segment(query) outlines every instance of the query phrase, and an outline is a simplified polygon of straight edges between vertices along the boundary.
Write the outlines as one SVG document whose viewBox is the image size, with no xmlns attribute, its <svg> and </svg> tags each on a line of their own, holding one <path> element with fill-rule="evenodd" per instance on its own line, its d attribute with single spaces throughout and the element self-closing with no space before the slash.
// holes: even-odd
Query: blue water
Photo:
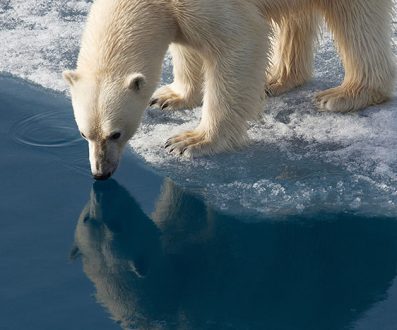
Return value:
<svg viewBox="0 0 397 330">
<path fill-rule="evenodd" d="M 0 330 L 39 329 L 268 329 L 314 330 L 363 329 L 397 329 L 397 218 L 365 217 L 343 212 L 279 218 L 256 218 L 254 222 L 238 213 L 226 215 L 214 210 L 197 195 L 179 187 L 172 180 L 159 176 L 128 150 L 114 180 L 94 183 L 89 173 L 86 144 L 79 136 L 74 123 L 70 103 L 64 96 L 4 75 L 0 79 L 0 171 L 1 175 L 0 206 Z"/>
</svg>

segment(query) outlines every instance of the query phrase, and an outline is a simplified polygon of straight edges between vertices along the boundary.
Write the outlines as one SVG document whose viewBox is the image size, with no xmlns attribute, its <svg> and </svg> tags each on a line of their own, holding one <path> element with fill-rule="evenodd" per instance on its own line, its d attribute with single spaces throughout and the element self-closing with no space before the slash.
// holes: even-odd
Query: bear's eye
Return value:
<svg viewBox="0 0 397 330">
<path fill-rule="evenodd" d="M 121 133 L 117 132 L 113 134 L 110 136 L 111 141 L 112 140 L 117 140 L 121 137 Z"/>
<path fill-rule="evenodd" d="M 85 139 L 87 139 L 85 135 L 83 134 L 85 133 L 80 132 L 81 136 Z"/>
</svg>

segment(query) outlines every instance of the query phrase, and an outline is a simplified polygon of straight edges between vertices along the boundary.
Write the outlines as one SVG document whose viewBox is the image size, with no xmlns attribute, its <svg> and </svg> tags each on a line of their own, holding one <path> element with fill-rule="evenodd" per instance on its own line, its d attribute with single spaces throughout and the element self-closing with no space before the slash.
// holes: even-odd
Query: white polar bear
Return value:
<svg viewBox="0 0 397 330">
<path fill-rule="evenodd" d="M 77 70 L 64 72 L 64 77 L 70 84 L 75 117 L 80 130 L 89 143 L 91 168 L 96 179 L 106 179 L 115 171 L 123 148 L 137 129 L 142 115 L 160 79 L 163 58 L 169 46 L 174 61 L 174 83 L 156 90 L 150 104 L 170 109 L 191 108 L 202 105 L 202 120 L 197 128 L 172 137 L 165 143 L 170 152 L 195 156 L 231 150 L 244 145 L 247 140 L 248 121 L 256 119 L 263 106 L 264 94 L 276 95 L 302 84 L 311 77 L 313 54 L 312 45 L 319 26 L 319 16 L 323 15 L 335 37 L 345 69 L 345 78 L 341 86 L 318 93 L 316 97 L 320 110 L 346 112 L 382 102 L 391 97 L 395 71 L 390 39 L 391 29 L 392 0 L 193 0 L 96 0 L 92 6 L 82 41 Z M 272 70 L 270 66 L 271 37 L 274 24 L 280 27 Z"/>
</svg>

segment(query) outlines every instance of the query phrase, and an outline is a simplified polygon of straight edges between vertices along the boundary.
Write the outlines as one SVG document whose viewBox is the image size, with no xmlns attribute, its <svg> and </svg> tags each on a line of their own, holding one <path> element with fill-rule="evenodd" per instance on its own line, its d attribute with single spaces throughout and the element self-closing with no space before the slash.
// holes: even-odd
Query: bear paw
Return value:
<svg viewBox="0 0 397 330">
<path fill-rule="evenodd" d="M 150 101 L 149 107 L 156 106 L 164 110 L 175 110 L 188 109 L 193 108 L 198 105 L 190 98 L 184 97 L 182 94 L 175 91 L 174 90 L 171 85 L 167 85 L 160 88 L 154 93 Z"/>
<path fill-rule="evenodd" d="M 192 131 L 187 131 L 172 137 L 168 139 L 165 145 L 165 148 L 169 153 L 181 156 L 194 157 L 207 155 L 212 154 L 219 152 L 222 148 L 214 141 L 208 138 L 206 133 L 202 131 L 198 130 L 190 130 Z"/>
<path fill-rule="evenodd" d="M 272 78 L 274 79 L 270 79 L 265 89 L 266 94 L 269 96 L 278 96 L 291 90 L 302 85 L 305 81 L 296 81 L 292 79 L 280 79 Z"/>
<path fill-rule="evenodd" d="M 361 109 L 375 104 L 379 104 L 387 100 L 387 97 L 380 93 L 372 92 L 368 91 L 368 89 L 362 88 L 353 90 L 342 86 L 338 86 L 340 87 L 333 88 L 320 92 L 315 95 L 315 101 L 320 111 L 345 112 L 353 111 Z"/>
</svg>

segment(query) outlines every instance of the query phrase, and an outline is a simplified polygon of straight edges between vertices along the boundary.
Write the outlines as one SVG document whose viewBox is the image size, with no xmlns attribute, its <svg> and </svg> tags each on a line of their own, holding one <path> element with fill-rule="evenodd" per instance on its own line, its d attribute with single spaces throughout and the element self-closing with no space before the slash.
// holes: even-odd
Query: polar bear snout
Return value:
<svg viewBox="0 0 397 330">
<path fill-rule="evenodd" d="M 105 163 L 104 165 L 100 165 L 98 161 L 93 167 L 91 164 L 91 169 L 92 175 L 95 180 L 106 180 L 110 178 L 116 170 L 118 166 L 118 163 L 114 163 L 110 164 Z"/>
<path fill-rule="evenodd" d="M 95 180 L 106 180 L 110 178 L 116 170 L 118 166 L 118 163 L 107 164 L 101 165 L 97 162 L 93 167 L 91 163 L 91 169 L 92 175 Z"/>
<path fill-rule="evenodd" d="M 97 180 L 101 181 L 102 180 L 106 180 L 110 178 L 112 174 L 112 173 L 109 172 L 109 173 L 102 175 L 95 175 L 93 174 L 94 179 Z"/>
<path fill-rule="evenodd" d="M 118 162 L 108 163 L 110 162 L 104 162 L 104 164 L 101 164 L 97 161 L 95 165 L 91 164 L 91 171 L 94 179 L 97 180 L 106 180 L 108 179 L 113 175 L 116 170 L 118 166 Z"/>
<path fill-rule="evenodd" d="M 95 180 L 106 180 L 110 178 L 116 170 L 118 166 L 121 153 L 122 149 L 118 144 L 110 142 L 103 141 L 99 142 L 93 141 L 89 141 L 89 156 L 90 162 L 91 172 Z"/>
</svg>

